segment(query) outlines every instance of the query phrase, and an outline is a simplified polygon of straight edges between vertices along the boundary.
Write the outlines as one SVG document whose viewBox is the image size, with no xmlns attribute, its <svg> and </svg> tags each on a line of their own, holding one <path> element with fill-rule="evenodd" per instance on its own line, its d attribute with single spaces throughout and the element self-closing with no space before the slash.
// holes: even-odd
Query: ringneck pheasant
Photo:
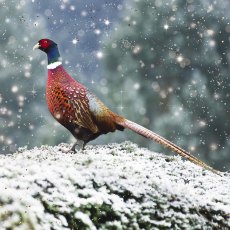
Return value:
<svg viewBox="0 0 230 230">
<path fill-rule="evenodd" d="M 41 39 L 34 47 L 33 49 L 39 49 L 45 52 L 48 58 L 48 77 L 46 89 L 46 97 L 48 108 L 55 119 L 72 133 L 75 138 L 83 141 L 83 149 L 88 142 L 96 138 L 102 134 L 104 134 L 118 130 L 122 131 L 127 128 L 141 135 L 158 143 L 184 157 L 194 163 L 221 176 L 220 172 L 214 169 L 178 146 L 155 133 L 113 112 L 108 108 L 92 93 L 83 85 L 72 78 L 63 67 L 58 49 L 57 44 L 51 40 L 47 39 Z M 71 150 L 75 152 L 76 143 L 72 146 Z"/>
</svg>

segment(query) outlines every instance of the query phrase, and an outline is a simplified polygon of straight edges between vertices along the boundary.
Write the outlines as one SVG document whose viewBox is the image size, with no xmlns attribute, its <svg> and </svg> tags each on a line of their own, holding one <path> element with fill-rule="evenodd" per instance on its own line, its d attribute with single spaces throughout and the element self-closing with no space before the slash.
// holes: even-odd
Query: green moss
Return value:
<svg viewBox="0 0 230 230">
<path fill-rule="evenodd" d="M 103 205 L 86 204 L 88 205 L 82 206 L 80 208 L 82 212 L 88 214 L 90 218 L 96 227 L 98 228 L 107 222 L 111 222 L 116 220 L 120 220 L 120 216 L 114 211 L 111 205 L 104 203 L 101 204 Z"/>
</svg>

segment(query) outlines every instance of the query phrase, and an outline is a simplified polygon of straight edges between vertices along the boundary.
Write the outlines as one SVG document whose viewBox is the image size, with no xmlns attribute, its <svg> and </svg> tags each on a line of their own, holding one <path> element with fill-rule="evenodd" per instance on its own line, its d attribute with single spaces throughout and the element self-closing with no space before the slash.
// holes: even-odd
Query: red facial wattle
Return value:
<svg viewBox="0 0 230 230">
<path fill-rule="evenodd" d="M 54 42 L 48 39 L 41 39 L 39 42 L 40 49 L 41 48 L 44 50 L 48 49 L 48 48 L 54 44 Z"/>
</svg>

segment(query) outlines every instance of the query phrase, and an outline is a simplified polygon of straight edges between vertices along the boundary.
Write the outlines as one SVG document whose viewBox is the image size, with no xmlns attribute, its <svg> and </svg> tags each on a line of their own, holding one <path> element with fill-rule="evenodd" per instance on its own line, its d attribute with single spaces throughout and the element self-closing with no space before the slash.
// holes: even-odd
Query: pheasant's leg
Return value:
<svg viewBox="0 0 230 230">
<path fill-rule="evenodd" d="M 83 143 L 82 150 L 86 150 L 85 149 L 86 144 L 90 141 L 84 141 Z"/>
<path fill-rule="evenodd" d="M 78 145 L 78 141 L 76 141 L 73 145 L 69 151 L 69 152 L 72 151 L 75 153 L 76 153 L 76 149 L 74 148 Z"/>
</svg>

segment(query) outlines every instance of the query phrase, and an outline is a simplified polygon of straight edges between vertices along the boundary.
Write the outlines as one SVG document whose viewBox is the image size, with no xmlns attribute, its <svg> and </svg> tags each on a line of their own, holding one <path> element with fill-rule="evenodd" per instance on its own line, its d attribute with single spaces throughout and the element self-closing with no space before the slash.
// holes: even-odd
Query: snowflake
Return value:
<svg viewBox="0 0 230 230">
<path fill-rule="evenodd" d="M 100 29 L 96 29 L 95 28 L 94 33 L 98 35 L 102 33 L 101 32 Z"/>
<path fill-rule="evenodd" d="M 70 8 L 71 11 L 74 11 L 76 9 L 74 5 L 71 5 Z"/>
<path fill-rule="evenodd" d="M 86 17 L 88 13 L 86 12 L 88 11 L 82 11 L 81 14 L 81 16 Z"/>
<path fill-rule="evenodd" d="M 210 40 L 209 42 L 209 46 L 212 47 L 213 47 L 217 44 L 216 43 L 214 40 Z"/>
<path fill-rule="evenodd" d="M 140 85 L 137 81 L 133 86 L 133 87 L 135 90 L 139 90 L 140 89 Z"/>
<path fill-rule="evenodd" d="M 135 47 L 134 45 L 133 52 L 134 54 L 138 54 L 141 50 L 141 46 L 137 45 Z"/>
<path fill-rule="evenodd" d="M 99 59 L 102 59 L 104 55 L 103 52 L 99 51 L 96 53 L 96 57 Z"/>
<path fill-rule="evenodd" d="M 31 91 L 29 91 L 32 95 L 34 98 L 37 92 L 34 87 L 35 86 L 33 86 Z"/>
<path fill-rule="evenodd" d="M 176 59 L 178 63 L 179 61 L 179 63 L 183 61 L 183 59 L 184 59 L 182 55 L 179 55 L 179 57 L 178 55 Z"/>
<path fill-rule="evenodd" d="M 210 29 L 206 30 L 207 35 L 209 36 L 213 36 L 215 34 L 214 30 Z"/>
<path fill-rule="evenodd" d="M 104 24 L 108 26 L 110 23 L 111 22 L 107 19 L 105 19 L 104 22 Z"/>
<path fill-rule="evenodd" d="M 169 25 L 167 23 L 162 27 L 167 31 L 169 29 Z"/>
<path fill-rule="evenodd" d="M 76 38 L 74 38 L 72 41 L 73 44 L 75 45 L 80 41 Z"/>
<path fill-rule="evenodd" d="M 215 143 L 211 143 L 210 148 L 213 152 L 214 151 L 218 149 L 218 145 Z"/>
<path fill-rule="evenodd" d="M 15 85 L 11 87 L 11 91 L 14 93 L 18 92 L 18 86 Z"/>
<path fill-rule="evenodd" d="M 198 123 L 200 127 L 204 127 L 208 124 L 204 121 L 203 120 L 199 121 L 199 123 Z"/>
</svg>

